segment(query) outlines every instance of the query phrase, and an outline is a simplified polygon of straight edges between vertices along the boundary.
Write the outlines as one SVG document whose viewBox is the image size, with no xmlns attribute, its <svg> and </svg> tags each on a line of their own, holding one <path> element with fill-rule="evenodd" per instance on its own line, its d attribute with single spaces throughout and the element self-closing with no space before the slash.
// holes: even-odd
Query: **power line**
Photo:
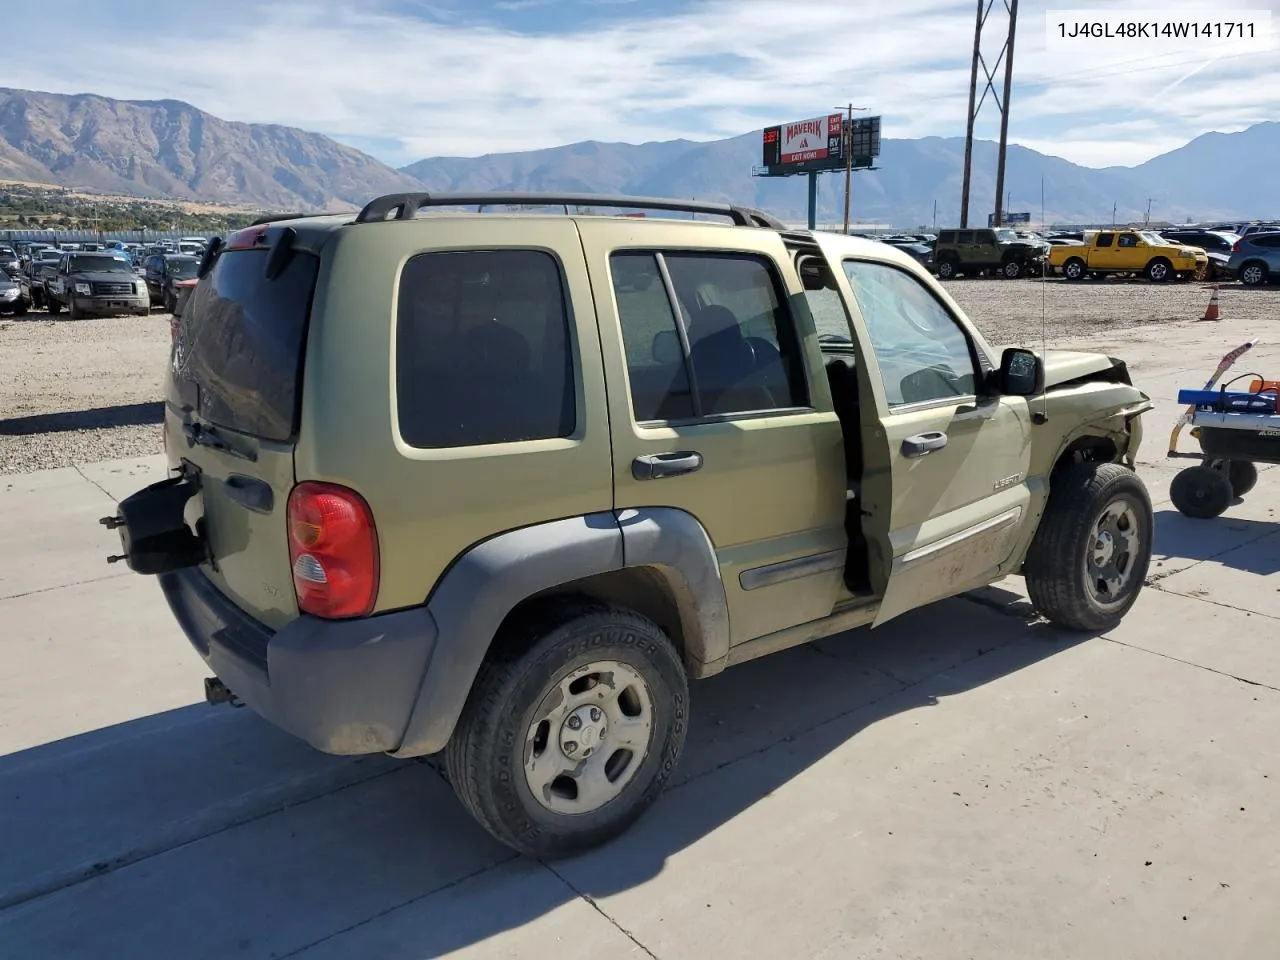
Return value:
<svg viewBox="0 0 1280 960">
<path fill-rule="evenodd" d="M 1160 64 L 1128 70 L 1116 71 L 1110 69 L 1118 64 L 1109 64 L 1102 68 L 1102 72 L 1087 70 L 1074 71 L 1070 73 L 1053 76 L 1037 80 L 1019 82 L 1019 88 L 1047 86 L 1059 81 L 1085 79 L 1098 79 L 1125 76 L 1152 71 L 1201 64 L 1206 60 L 1205 56 L 1192 59 Z M 1253 51 L 1208 58 L 1214 62 L 1220 62 L 1268 53 L 1274 53 L 1274 51 Z"/>
</svg>

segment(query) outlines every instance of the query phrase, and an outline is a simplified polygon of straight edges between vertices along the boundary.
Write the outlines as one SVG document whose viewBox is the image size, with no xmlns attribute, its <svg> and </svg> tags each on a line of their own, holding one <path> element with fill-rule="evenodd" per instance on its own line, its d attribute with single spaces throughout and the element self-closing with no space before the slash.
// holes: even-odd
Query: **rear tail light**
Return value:
<svg viewBox="0 0 1280 960">
<path fill-rule="evenodd" d="M 373 516 L 367 502 L 352 490 L 335 484 L 304 482 L 295 486 L 288 499 L 287 516 L 290 557 L 298 606 L 302 612 L 325 618 L 348 618 L 368 615 L 374 608 L 379 584 L 379 548 Z"/>
<path fill-rule="evenodd" d="M 1231 249 L 1233 253 L 1239 252 L 1240 246 L 1240 240 L 1236 240 L 1233 244 Z"/>
</svg>

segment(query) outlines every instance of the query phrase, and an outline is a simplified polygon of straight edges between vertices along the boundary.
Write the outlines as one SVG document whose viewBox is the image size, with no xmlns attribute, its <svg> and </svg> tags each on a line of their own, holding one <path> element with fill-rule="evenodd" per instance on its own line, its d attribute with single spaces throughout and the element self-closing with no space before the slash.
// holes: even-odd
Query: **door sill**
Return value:
<svg viewBox="0 0 1280 960">
<path fill-rule="evenodd" d="M 785 629 L 735 645 L 729 652 L 726 666 L 732 666 L 872 623 L 879 608 L 879 601 L 874 595 L 867 593 L 843 602 L 827 617 Z"/>
</svg>

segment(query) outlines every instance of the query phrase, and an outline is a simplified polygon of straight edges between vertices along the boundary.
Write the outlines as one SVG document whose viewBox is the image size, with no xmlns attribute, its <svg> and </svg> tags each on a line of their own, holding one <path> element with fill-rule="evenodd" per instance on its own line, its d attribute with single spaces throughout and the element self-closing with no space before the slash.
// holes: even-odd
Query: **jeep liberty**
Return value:
<svg viewBox="0 0 1280 960">
<path fill-rule="evenodd" d="M 744 207 L 646 198 L 524 194 L 399 195 L 376 198 L 357 215 L 304 216 L 258 223 L 210 246 L 174 333 L 163 432 L 171 476 L 126 498 L 103 524 L 118 531 L 129 568 L 156 577 L 179 626 L 210 669 L 208 701 L 241 703 L 325 753 L 438 755 L 463 805 L 498 840 L 530 856 L 559 857 L 597 845 L 624 831 L 658 797 L 680 758 L 691 714 L 689 683 L 761 656 L 863 626 L 877 626 L 921 606 L 1020 573 L 1042 615 L 1065 628 L 1096 632 L 1115 624 L 1137 599 L 1153 545 L 1151 501 L 1133 466 L 1150 400 L 1132 385 L 1123 361 L 1085 352 L 994 351 L 939 283 L 909 256 L 884 243 L 787 228 Z M 648 216 L 570 214 L 569 206 L 647 210 Z M 495 213 L 513 205 L 552 205 L 549 213 Z"/>
</svg>

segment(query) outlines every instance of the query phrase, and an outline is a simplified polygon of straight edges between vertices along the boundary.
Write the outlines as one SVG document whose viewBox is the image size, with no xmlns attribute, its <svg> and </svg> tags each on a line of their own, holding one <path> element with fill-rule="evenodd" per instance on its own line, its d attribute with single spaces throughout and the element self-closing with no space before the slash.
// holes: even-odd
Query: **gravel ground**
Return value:
<svg viewBox="0 0 1280 960">
<path fill-rule="evenodd" d="M 159 403 L 169 348 L 168 315 L 83 320 L 51 319 L 42 312 L 22 318 L 0 317 L 0 475 L 157 453 L 161 450 Z M 1196 321 L 1203 316 L 1209 297 L 1209 285 L 1198 283 L 1155 285 L 1140 281 L 1086 281 L 1071 285 L 1064 281 L 956 279 L 945 286 L 994 346 L 1040 345 L 1042 304 L 1049 347 L 1057 338 L 1096 335 L 1102 341 L 1110 330 Z M 1223 317 L 1274 321 L 1280 314 L 1280 288 L 1252 289 L 1229 283 L 1221 289 L 1220 304 Z"/>
</svg>

